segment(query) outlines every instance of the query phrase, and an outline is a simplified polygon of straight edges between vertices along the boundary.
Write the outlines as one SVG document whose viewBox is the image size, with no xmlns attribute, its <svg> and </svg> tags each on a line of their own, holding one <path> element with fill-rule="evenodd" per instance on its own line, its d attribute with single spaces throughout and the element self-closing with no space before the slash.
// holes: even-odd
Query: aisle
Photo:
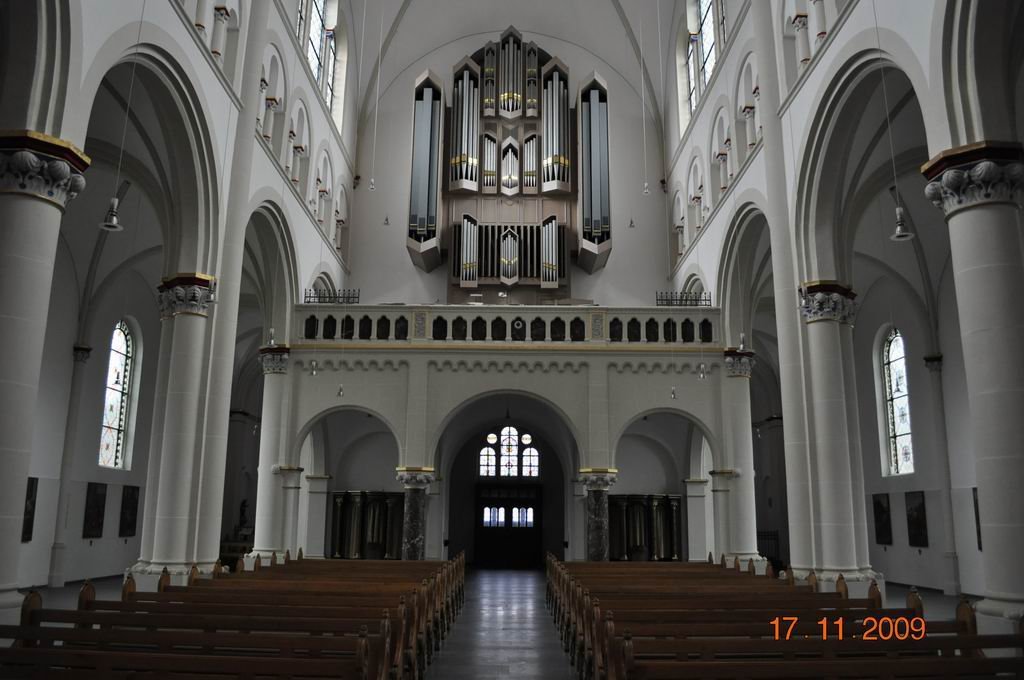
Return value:
<svg viewBox="0 0 1024 680">
<path fill-rule="evenodd" d="M 544 576 L 542 572 L 524 571 L 489 571 L 467 573 L 465 606 L 455 623 L 450 635 L 425 676 L 428 680 L 491 680 L 499 678 L 570 680 L 575 678 L 566 655 L 561 649 L 556 630 L 544 604 Z"/>
</svg>

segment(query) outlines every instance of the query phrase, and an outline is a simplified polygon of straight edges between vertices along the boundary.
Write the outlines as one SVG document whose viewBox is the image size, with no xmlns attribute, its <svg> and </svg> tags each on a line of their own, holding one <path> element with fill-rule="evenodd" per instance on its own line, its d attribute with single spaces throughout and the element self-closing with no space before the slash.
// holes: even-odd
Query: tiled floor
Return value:
<svg viewBox="0 0 1024 680">
<path fill-rule="evenodd" d="M 513 678 L 525 680 L 573 680 L 575 676 L 566 654 L 562 651 L 556 630 L 544 602 L 545 583 L 543 572 L 521 571 L 481 571 L 467 573 L 465 606 L 443 646 L 426 673 L 427 680 L 493 680 L 501 678 Z"/>
</svg>

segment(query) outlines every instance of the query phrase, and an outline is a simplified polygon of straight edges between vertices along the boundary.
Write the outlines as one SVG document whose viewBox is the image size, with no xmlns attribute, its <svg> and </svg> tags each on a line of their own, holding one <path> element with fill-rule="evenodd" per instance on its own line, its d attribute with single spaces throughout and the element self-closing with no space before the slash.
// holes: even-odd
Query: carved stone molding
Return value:
<svg viewBox="0 0 1024 680">
<path fill-rule="evenodd" d="M 1024 163 L 1016 161 L 1005 163 L 989 160 L 982 160 L 973 164 L 945 169 L 925 187 L 925 195 L 935 206 L 941 208 L 947 216 L 961 209 L 989 203 L 1024 203 Z"/>
<path fill-rule="evenodd" d="M 800 289 L 800 310 L 805 322 L 810 323 L 820 321 L 833 321 L 853 325 L 856 311 L 855 299 L 856 295 L 848 286 L 832 281 L 817 281 L 803 284 Z"/>
<path fill-rule="evenodd" d="M 752 370 L 756 362 L 754 352 L 747 350 L 742 350 L 730 348 L 724 351 L 724 361 L 727 377 L 735 377 L 750 378 Z"/>
<path fill-rule="evenodd" d="M 617 482 L 617 469 L 613 468 L 585 468 L 580 470 L 579 480 L 588 491 L 606 491 Z"/>
<path fill-rule="evenodd" d="M 396 479 L 402 484 L 404 489 L 426 489 L 436 478 L 433 468 L 414 468 L 410 467 L 402 468 L 396 468 Z"/>
<path fill-rule="evenodd" d="M 158 288 L 158 301 L 161 319 L 168 319 L 181 314 L 207 316 L 210 304 L 214 302 L 214 292 L 215 286 L 213 278 L 202 274 L 184 274 L 164 280 Z"/>
<path fill-rule="evenodd" d="M 923 358 L 926 368 L 931 372 L 941 372 L 943 363 L 943 354 L 937 354 L 935 355 L 930 355 Z"/>
<path fill-rule="evenodd" d="M 75 345 L 73 348 L 73 354 L 74 362 L 79 363 L 86 363 L 91 353 L 92 349 L 91 347 L 83 345 Z"/>
<path fill-rule="evenodd" d="M 287 374 L 290 354 L 289 347 L 279 345 L 277 346 L 269 346 L 261 348 L 258 357 L 262 371 L 264 375 L 273 374 Z"/>
<path fill-rule="evenodd" d="M 0 192 L 11 193 L 24 193 L 42 198 L 62 208 L 86 188 L 86 180 L 78 169 L 66 160 L 26 148 L 14 149 L 0 149 Z"/>
</svg>

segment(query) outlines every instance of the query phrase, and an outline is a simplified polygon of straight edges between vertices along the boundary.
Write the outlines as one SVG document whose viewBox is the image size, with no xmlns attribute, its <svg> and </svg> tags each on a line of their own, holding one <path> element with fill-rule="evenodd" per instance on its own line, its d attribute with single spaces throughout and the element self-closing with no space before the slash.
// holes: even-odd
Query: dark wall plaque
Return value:
<svg viewBox="0 0 1024 680">
<path fill-rule="evenodd" d="M 914 491 L 905 493 L 909 545 L 913 547 L 928 547 L 927 519 L 926 515 L 925 496 L 923 491 Z"/>
<path fill-rule="evenodd" d="M 122 490 L 122 494 L 119 525 L 119 537 L 133 537 L 136 535 L 137 523 L 137 517 L 140 487 L 136 486 L 129 486 L 125 485 Z"/>
<path fill-rule="evenodd" d="M 28 476 L 27 481 L 21 542 L 31 542 L 33 535 L 35 510 L 36 504 L 38 485 L 38 478 Z"/>
<path fill-rule="evenodd" d="M 107 485 L 99 483 L 88 482 L 82 537 L 87 539 L 102 538 L 105 513 L 105 509 Z"/>
<path fill-rule="evenodd" d="M 873 494 L 873 509 L 875 532 L 876 543 L 882 545 L 892 545 L 892 534 L 891 515 L 889 497 L 888 493 L 880 493 L 878 494 Z"/>
</svg>

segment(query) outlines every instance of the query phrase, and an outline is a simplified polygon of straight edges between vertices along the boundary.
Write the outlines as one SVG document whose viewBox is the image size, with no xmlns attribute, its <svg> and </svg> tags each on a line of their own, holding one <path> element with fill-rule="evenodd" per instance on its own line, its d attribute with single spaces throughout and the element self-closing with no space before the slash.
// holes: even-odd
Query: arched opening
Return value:
<svg viewBox="0 0 1024 680">
<path fill-rule="evenodd" d="M 722 535 L 727 517 L 716 517 L 712 493 L 711 472 L 714 468 L 710 443 L 701 424 L 682 412 L 673 410 L 659 410 L 639 415 L 628 425 L 616 443 L 615 454 L 617 481 L 609 491 L 610 560 L 618 561 L 705 561 L 709 553 L 728 551 L 726 540 Z"/>
<path fill-rule="evenodd" d="M 403 487 L 396 479 L 395 469 L 399 464 L 398 442 L 390 426 L 375 414 L 355 407 L 344 407 L 322 415 L 304 430 L 299 453 L 299 471 L 292 473 L 293 479 L 282 479 L 281 527 L 283 546 L 295 555 L 301 547 L 305 557 L 333 559 L 401 559 L 403 503 Z"/>
<path fill-rule="evenodd" d="M 443 532 L 449 556 L 465 550 L 468 562 L 479 567 L 504 568 L 539 568 L 547 551 L 563 557 L 574 511 L 571 479 L 577 457 L 577 442 L 562 416 L 546 403 L 528 394 L 511 392 L 483 396 L 457 409 L 449 418 L 436 452 L 445 507 Z"/>
</svg>

